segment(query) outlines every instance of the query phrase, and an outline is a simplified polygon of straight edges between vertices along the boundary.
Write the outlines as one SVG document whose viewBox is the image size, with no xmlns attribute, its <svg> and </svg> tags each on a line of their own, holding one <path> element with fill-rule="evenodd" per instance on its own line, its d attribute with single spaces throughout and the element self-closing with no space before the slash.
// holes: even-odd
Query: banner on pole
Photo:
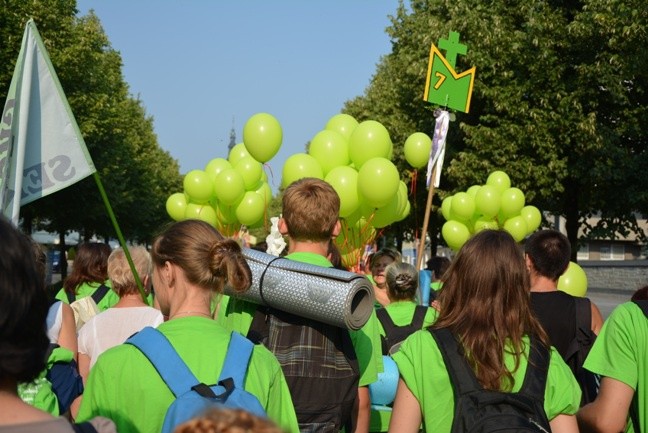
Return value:
<svg viewBox="0 0 648 433">
<path fill-rule="evenodd" d="M 450 119 L 450 113 L 444 110 L 439 110 L 437 113 L 435 126 L 430 155 L 427 168 L 426 183 L 428 189 L 433 181 L 434 186 L 439 187 L 441 172 L 444 160 L 446 140 L 447 136 Z M 436 165 L 435 179 L 431 179 L 432 177 L 433 170 Z"/>
<path fill-rule="evenodd" d="M 29 20 L 26 25 L 21 47 L 0 122 L 0 212 L 18 225 L 20 206 L 65 188 L 94 173 L 96 170 L 47 52 L 33 20 Z"/>
</svg>

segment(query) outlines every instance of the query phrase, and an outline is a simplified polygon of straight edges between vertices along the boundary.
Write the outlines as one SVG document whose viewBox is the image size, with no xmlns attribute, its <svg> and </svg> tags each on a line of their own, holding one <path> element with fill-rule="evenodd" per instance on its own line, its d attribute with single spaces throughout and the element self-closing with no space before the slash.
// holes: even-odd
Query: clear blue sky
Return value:
<svg viewBox="0 0 648 433">
<path fill-rule="evenodd" d="M 242 141 L 242 131 L 246 120 L 255 113 L 266 112 L 275 116 L 283 127 L 283 143 L 279 152 L 269 163 L 272 173 L 267 170 L 271 187 L 276 191 L 280 184 L 283 164 L 290 155 L 304 151 L 305 144 L 324 127 L 329 118 L 340 112 L 345 101 L 362 94 L 370 82 L 381 56 L 391 52 L 391 42 L 385 30 L 390 24 L 389 15 L 395 14 L 399 0 L 314 0 L 270 1 L 234 0 L 226 1 L 190 0 L 78 0 L 79 14 L 86 15 L 91 8 L 99 18 L 114 49 L 120 52 L 123 62 L 123 74 L 132 94 L 142 100 L 148 114 L 154 117 L 154 126 L 160 146 L 179 161 L 181 174 L 193 169 L 202 169 L 211 158 L 227 157 L 227 147 L 233 123 L 238 143 Z"/>
</svg>

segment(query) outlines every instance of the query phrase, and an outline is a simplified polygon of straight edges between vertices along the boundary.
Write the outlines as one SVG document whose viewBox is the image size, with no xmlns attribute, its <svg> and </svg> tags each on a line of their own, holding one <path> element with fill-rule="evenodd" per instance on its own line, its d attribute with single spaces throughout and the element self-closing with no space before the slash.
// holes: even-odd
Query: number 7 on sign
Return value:
<svg viewBox="0 0 648 433">
<path fill-rule="evenodd" d="M 438 79 L 435 85 L 434 84 L 434 89 L 437 90 L 439 89 L 445 80 L 446 79 L 446 75 L 445 75 L 440 72 L 436 72 L 435 75 Z"/>
</svg>

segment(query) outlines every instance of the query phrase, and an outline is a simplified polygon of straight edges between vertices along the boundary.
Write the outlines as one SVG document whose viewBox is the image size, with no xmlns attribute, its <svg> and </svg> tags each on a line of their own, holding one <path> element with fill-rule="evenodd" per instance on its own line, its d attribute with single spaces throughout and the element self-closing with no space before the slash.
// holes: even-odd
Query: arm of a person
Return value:
<svg viewBox="0 0 648 433">
<path fill-rule="evenodd" d="M 91 361 L 90 356 L 84 353 L 78 353 L 78 367 L 79 373 L 83 380 L 84 385 L 86 384 L 90 369 L 90 363 Z"/>
<path fill-rule="evenodd" d="M 358 398 L 356 407 L 357 411 L 354 410 L 354 426 L 353 433 L 368 433 L 370 424 L 371 404 L 369 389 L 367 386 L 362 386 L 358 388 Z"/>
<path fill-rule="evenodd" d="M 73 309 L 67 304 L 63 303 L 61 304 L 62 322 L 58 337 L 58 343 L 60 346 L 69 350 L 74 354 L 75 360 L 77 359 L 77 352 L 78 348 L 77 341 L 76 327 Z"/>
<path fill-rule="evenodd" d="M 550 425 L 552 433 L 578 433 L 579 431 L 577 421 L 574 415 L 562 414 L 558 415 L 550 421 Z"/>
<path fill-rule="evenodd" d="M 590 301 L 591 309 L 591 328 L 594 333 L 598 335 L 603 325 L 604 320 L 600 311 L 598 307 L 594 303 Z"/>
<path fill-rule="evenodd" d="M 602 377 L 600 389 L 595 401 L 582 407 L 577 414 L 578 424 L 581 432 L 590 432 L 617 433 L 623 431 L 625 427 L 631 402 L 634 395 L 634 391 L 632 387 L 620 381 L 607 377 Z"/>
<path fill-rule="evenodd" d="M 422 419 L 419 402 L 409 389 L 403 380 L 399 379 L 396 397 L 393 405 L 393 409 L 389 427 L 389 432 L 404 433 L 418 433 L 420 428 Z"/>
</svg>

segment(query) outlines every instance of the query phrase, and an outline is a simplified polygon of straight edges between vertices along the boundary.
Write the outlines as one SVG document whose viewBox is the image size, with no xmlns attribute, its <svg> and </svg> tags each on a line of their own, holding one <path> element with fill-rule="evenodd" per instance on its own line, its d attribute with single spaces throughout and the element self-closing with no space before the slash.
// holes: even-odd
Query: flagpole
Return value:
<svg viewBox="0 0 648 433">
<path fill-rule="evenodd" d="M 421 270 L 421 266 L 424 254 L 425 242 L 432 204 L 433 194 L 434 196 L 435 185 L 433 181 L 430 184 L 427 200 L 426 207 L 422 229 L 417 252 L 417 260 L 416 267 L 417 271 Z M 431 179 L 435 179 L 436 175 L 437 165 L 435 164 L 432 172 Z"/>
<path fill-rule="evenodd" d="M 144 303 L 148 303 L 146 294 L 139 276 L 134 264 L 131 256 L 113 211 L 104 188 L 97 171 L 92 174 L 94 178 L 103 200 L 116 233 L 126 257 Z"/>
</svg>

